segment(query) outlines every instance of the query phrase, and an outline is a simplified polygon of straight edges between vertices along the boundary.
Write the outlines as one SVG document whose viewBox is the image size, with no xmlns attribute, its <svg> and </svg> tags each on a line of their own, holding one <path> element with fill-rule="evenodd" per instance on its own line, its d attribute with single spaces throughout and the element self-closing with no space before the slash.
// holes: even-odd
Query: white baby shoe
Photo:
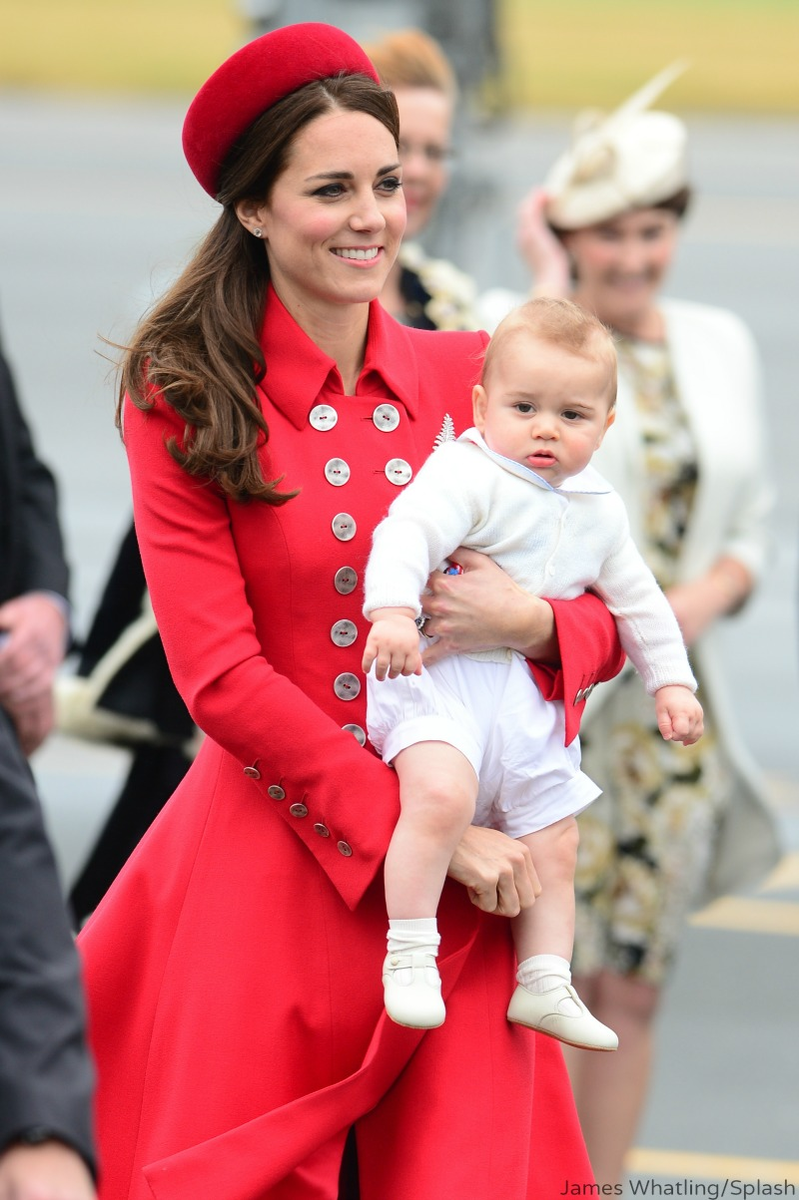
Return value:
<svg viewBox="0 0 799 1200">
<path fill-rule="evenodd" d="M 387 1013 L 394 1022 L 403 1026 L 420 1029 L 436 1028 L 444 1022 L 446 1012 L 441 993 L 441 982 L 434 954 L 421 951 L 398 951 L 387 954 L 383 966 L 384 1002 Z"/>
<path fill-rule="evenodd" d="M 611 1029 L 600 1022 L 590 1013 L 572 986 L 565 982 L 541 994 L 533 994 L 520 985 L 514 991 L 507 1013 L 508 1020 L 534 1029 L 575 1047 L 603 1051 L 612 1051 L 618 1049 L 618 1037 Z"/>
</svg>

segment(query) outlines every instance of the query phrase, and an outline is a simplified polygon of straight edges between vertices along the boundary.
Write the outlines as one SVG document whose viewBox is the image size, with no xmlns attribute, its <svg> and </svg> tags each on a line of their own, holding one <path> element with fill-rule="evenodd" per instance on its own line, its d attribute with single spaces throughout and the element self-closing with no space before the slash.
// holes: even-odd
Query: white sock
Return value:
<svg viewBox="0 0 799 1200">
<path fill-rule="evenodd" d="M 525 960 L 518 965 L 516 980 L 527 990 L 534 994 L 541 994 L 563 983 L 571 983 L 570 963 L 560 956 L 547 954 L 539 954 Z"/>
<path fill-rule="evenodd" d="M 420 951 L 430 953 L 437 957 L 440 940 L 436 917 L 413 919 L 390 919 L 387 941 L 387 952 Z"/>
<path fill-rule="evenodd" d="M 571 971 L 569 961 L 557 955 L 547 954 L 539 954 L 531 957 L 518 964 L 517 980 L 523 988 L 533 994 L 539 995 L 547 992 L 564 983 L 571 984 Z M 573 1006 L 575 1014 L 580 1011 L 578 1007 L 570 997 L 567 1008 Z M 567 1012 L 562 1003 L 559 1011 Z"/>
</svg>

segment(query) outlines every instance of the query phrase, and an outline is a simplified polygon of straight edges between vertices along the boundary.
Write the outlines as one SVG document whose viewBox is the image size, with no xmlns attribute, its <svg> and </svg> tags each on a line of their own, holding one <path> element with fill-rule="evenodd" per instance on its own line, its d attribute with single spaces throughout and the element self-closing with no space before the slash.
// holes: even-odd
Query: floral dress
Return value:
<svg viewBox="0 0 799 1200">
<path fill-rule="evenodd" d="M 413 328 L 470 331 L 481 327 L 476 310 L 476 287 L 470 277 L 446 260 L 429 257 L 417 243 L 402 243 L 398 258 L 401 268 L 400 289 L 405 311 L 398 319 Z"/>
<path fill-rule="evenodd" d="M 664 741 L 657 728 L 654 703 L 635 672 L 627 671 L 581 734 L 583 769 L 604 791 L 579 818 L 581 840 L 576 881 L 577 917 L 573 968 L 576 975 L 590 975 L 603 968 L 659 986 L 665 981 L 687 916 L 699 893 L 710 862 L 718 813 L 729 788 L 730 775 L 705 702 L 705 734 L 691 747 Z M 639 547 L 664 590 L 677 581 L 682 541 L 690 519 L 698 477 L 696 454 L 691 431 L 675 389 L 667 344 L 618 338 L 619 369 L 631 382 L 640 423 L 646 482 L 641 500 L 646 539 Z M 703 700 L 700 677 L 698 697 Z"/>
</svg>

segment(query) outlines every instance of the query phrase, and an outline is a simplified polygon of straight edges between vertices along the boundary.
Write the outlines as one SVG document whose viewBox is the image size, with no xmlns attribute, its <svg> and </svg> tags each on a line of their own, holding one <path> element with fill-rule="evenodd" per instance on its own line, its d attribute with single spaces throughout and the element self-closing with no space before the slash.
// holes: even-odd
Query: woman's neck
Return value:
<svg viewBox="0 0 799 1200">
<path fill-rule="evenodd" d="M 354 395 L 364 361 L 369 319 L 369 303 L 365 302 L 321 307 L 314 309 L 282 300 L 287 309 L 297 323 L 321 351 L 334 360 L 341 376 L 345 394 Z"/>
<path fill-rule="evenodd" d="M 637 311 L 623 312 L 612 312 L 604 311 L 594 303 L 591 296 L 578 289 L 573 294 L 573 300 L 588 311 L 592 312 L 604 323 L 620 334 L 645 341 L 655 342 L 662 341 L 665 335 L 665 323 L 661 311 L 653 304 Z"/>
<path fill-rule="evenodd" d="M 384 285 L 380 297 L 381 306 L 391 315 L 399 319 L 403 316 L 405 309 L 405 301 L 401 291 L 402 267 L 398 259 L 393 265 Z"/>
</svg>

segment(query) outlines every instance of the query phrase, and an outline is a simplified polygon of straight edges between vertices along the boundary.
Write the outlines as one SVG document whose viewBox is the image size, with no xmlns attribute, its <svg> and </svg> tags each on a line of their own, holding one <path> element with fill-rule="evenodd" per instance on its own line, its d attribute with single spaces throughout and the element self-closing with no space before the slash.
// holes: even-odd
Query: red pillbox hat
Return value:
<svg viewBox="0 0 799 1200">
<path fill-rule="evenodd" d="M 212 196 L 216 197 L 220 169 L 235 142 L 259 116 L 282 98 L 313 80 L 340 74 L 366 74 L 378 83 L 378 76 L 370 60 L 355 40 L 338 28 L 322 23 L 309 22 L 286 26 L 267 33 L 240 48 L 213 73 L 197 93 L 188 110 L 183 127 L 183 148 L 189 166 L 203 188 Z"/>
</svg>

